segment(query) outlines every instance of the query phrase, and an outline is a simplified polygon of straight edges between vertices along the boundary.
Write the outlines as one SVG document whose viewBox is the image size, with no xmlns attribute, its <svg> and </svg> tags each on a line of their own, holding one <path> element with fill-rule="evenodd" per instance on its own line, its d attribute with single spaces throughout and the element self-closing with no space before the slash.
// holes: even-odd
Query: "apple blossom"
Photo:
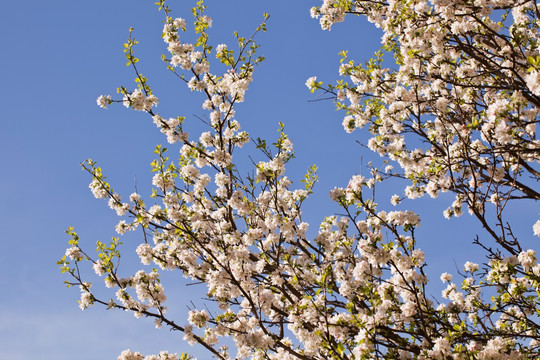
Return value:
<svg viewBox="0 0 540 360">
<path fill-rule="evenodd" d="M 398 0 L 385 1 L 327 0 L 310 11 L 325 31 L 351 14 L 362 15 L 383 30 L 383 51 L 392 54 L 396 64 L 383 68 L 382 52 L 364 66 L 342 54 L 338 84 L 325 86 L 313 76 L 305 82 L 309 90 L 334 94 L 338 108 L 346 112 L 342 125 L 347 132 L 367 126 L 371 137 L 366 146 L 385 159 L 381 171 L 370 162 L 368 176 L 354 175 L 347 184 L 337 184 L 328 196 L 340 207 L 340 216 L 329 214 L 311 235 L 301 209 L 317 182 L 316 167 L 309 168 L 300 189 L 287 177 L 287 167 L 293 156 L 293 145 L 280 122 L 277 140 L 270 147 L 261 138 L 254 141 L 263 158 L 245 172 L 235 155 L 250 138 L 234 115 L 254 78 L 255 66 L 261 62 L 254 39 L 237 37 L 239 50 L 223 43 L 212 47 L 207 29 L 213 25 L 201 0 L 193 9 L 195 38 L 189 41 L 186 20 L 172 17 L 163 0 L 156 3 L 165 14 L 163 36 L 169 55 L 164 57 L 170 71 L 178 71 L 189 89 L 198 91 L 208 119 L 207 128 L 195 135 L 183 131 L 184 116 L 165 118 L 158 114 L 158 101 L 144 76 L 139 73 L 131 31 L 125 54 L 137 77 L 137 89 L 119 88 L 120 98 L 98 97 L 101 108 L 119 101 L 130 109 L 145 112 L 177 151 L 177 159 L 169 159 L 163 146 L 156 147 L 150 200 L 134 192 L 124 204 L 93 160 L 87 160 L 82 166 L 91 176 L 90 190 L 97 199 L 105 199 L 120 218 L 115 231 L 121 235 L 138 228 L 143 233 L 134 253 L 143 268 L 127 275 L 119 260 L 128 254 L 117 237 L 108 244 L 97 242 L 97 257 L 83 250 L 78 235 L 69 227 L 70 245 L 58 264 L 71 278 L 66 284 L 80 287 L 80 309 L 97 304 L 154 319 L 154 325 L 180 331 L 189 344 L 199 343 L 217 359 L 528 359 L 540 357 L 538 318 L 540 270 L 535 251 L 526 248 L 513 232 L 505 210 L 508 203 L 540 199 L 534 180 L 538 180 L 539 145 L 535 132 L 540 106 L 538 76 L 540 66 L 538 44 L 539 11 L 535 2 L 507 0 L 456 1 Z M 440 277 L 446 286 L 438 299 L 430 293 L 426 255 L 417 246 L 416 231 L 421 217 L 411 210 L 388 211 L 386 202 L 379 204 L 375 195 L 380 183 L 392 178 L 404 179 L 403 194 L 391 196 L 391 205 L 428 195 L 433 198 L 450 191 L 454 199 L 443 215 L 449 218 L 469 212 L 487 231 L 493 241 L 477 240 L 488 260 L 481 265 L 467 260 L 461 285 L 452 282 L 455 276 L 445 271 Z M 175 320 L 168 314 L 166 288 L 160 274 L 164 271 L 177 271 L 191 281 L 205 287 L 208 301 L 189 310 L 188 320 Z M 145 355 L 125 349 L 117 359 L 178 359 L 178 354 Z M 100 292 L 87 279 L 93 271 L 112 293 Z M 214 64 L 219 61 L 227 69 L 216 74 Z M 533 225 L 533 234 L 540 237 L 540 220 Z M 264 21 L 254 33 L 266 30 Z M 231 354 L 225 344 L 235 344 Z"/>
</svg>

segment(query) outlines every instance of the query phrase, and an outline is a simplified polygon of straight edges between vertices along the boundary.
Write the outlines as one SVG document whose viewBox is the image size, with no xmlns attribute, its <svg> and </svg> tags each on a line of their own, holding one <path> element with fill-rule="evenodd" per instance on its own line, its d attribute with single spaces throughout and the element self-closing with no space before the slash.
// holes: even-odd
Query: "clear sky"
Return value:
<svg viewBox="0 0 540 360">
<path fill-rule="evenodd" d="M 78 289 L 66 289 L 55 262 L 64 254 L 68 238 L 63 231 L 73 225 L 90 251 L 96 240 L 107 241 L 112 236 L 118 219 L 105 202 L 94 199 L 88 188 L 89 176 L 81 171 L 79 163 L 89 157 L 98 161 L 115 189 L 126 196 L 133 192 L 135 177 L 142 194 L 150 194 L 150 165 L 154 145 L 166 142 L 149 118 L 118 105 L 106 110 L 98 108 L 95 99 L 102 94 L 114 94 L 118 86 L 134 87 L 134 74 L 126 66 L 122 50 L 130 25 L 135 28 L 134 36 L 141 42 L 136 49 L 141 71 L 146 75 L 160 100 L 159 113 L 169 116 L 185 115 L 189 121 L 197 122 L 194 115 L 203 116 L 200 93 L 191 93 L 184 84 L 167 71 L 159 56 L 167 51 L 161 39 L 162 17 L 152 0 L 77 1 L 71 0 L 30 0 L 23 2 L 5 1 L 0 5 L 1 75 L 0 98 L 1 109 L 0 148 L 0 223 L 2 229 L 0 259 L 0 359 L 115 359 L 122 350 L 127 348 L 149 354 L 164 349 L 174 352 L 192 351 L 181 339 L 181 334 L 155 329 L 149 319 L 136 320 L 131 314 L 107 311 L 96 306 L 82 313 L 77 306 Z M 285 123 L 287 132 L 295 145 L 297 157 L 289 167 L 293 179 L 299 180 L 309 165 L 318 164 L 321 180 L 305 210 L 306 218 L 315 230 L 322 217 L 336 212 L 328 200 L 328 191 L 335 185 L 345 186 L 350 176 L 362 172 L 361 166 L 374 156 L 355 143 L 367 138 L 361 131 L 348 136 L 341 127 L 342 113 L 336 112 L 331 101 L 310 102 L 316 99 L 303 84 L 312 75 L 331 82 L 338 77 L 338 52 L 346 48 L 354 59 L 367 60 L 380 44 L 380 32 L 363 19 L 352 19 L 324 33 L 309 15 L 309 8 L 320 3 L 310 0 L 249 1 L 245 0 L 207 0 L 208 13 L 214 20 L 210 41 L 215 45 L 222 43 L 234 44 L 233 30 L 249 36 L 267 11 L 271 15 L 267 32 L 259 35 L 260 53 L 268 58 L 256 71 L 245 103 L 237 107 L 237 118 L 252 137 L 275 138 L 279 120 Z M 476 233 L 482 234 L 470 219 L 444 220 L 441 213 L 449 200 L 411 202 L 424 218 L 419 234 L 421 248 L 426 250 L 436 284 L 441 271 L 453 272 L 471 257 L 481 260 L 469 244 Z M 190 296 L 195 302 L 201 295 L 192 287 L 184 287 L 179 274 L 169 277 L 178 285 L 171 288 L 169 307 L 182 319 Z M 523 233 L 532 238 L 531 227 L 539 211 L 537 207 L 515 209 L 515 216 L 523 219 Z M 173 15 L 191 20 L 189 9 L 196 1 L 170 1 Z M 382 201 L 400 190 L 388 189 L 379 195 Z"/>
</svg>

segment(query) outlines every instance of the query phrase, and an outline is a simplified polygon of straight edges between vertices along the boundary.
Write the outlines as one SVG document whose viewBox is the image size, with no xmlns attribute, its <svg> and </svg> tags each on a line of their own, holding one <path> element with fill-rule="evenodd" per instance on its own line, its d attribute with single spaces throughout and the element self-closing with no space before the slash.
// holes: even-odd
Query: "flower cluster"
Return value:
<svg viewBox="0 0 540 360">
<path fill-rule="evenodd" d="M 293 157 L 293 145 L 280 123 L 279 136 L 272 147 L 259 138 L 255 143 L 263 158 L 255 160 L 246 177 L 233 154 L 251 138 L 236 118 L 235 107 L 244 100 L 256 65 L 262 61 L 253 38 L 237 37 L 239 50 L 224 44 L 211 47 L 207 30 L 212 25 L 201 0 L 193 10 L 196 41 L 186 41 L 187 20 L 172 17 L 163 0 L 157 2 L 166 15 L 163 35 L 170 57 L 164 57 L 168 67 L 202 98 L 202 109 L 207 111 L 208 129 L 194 136 L 183 131 L 184 117 L 167 117 L 157 114 L 157 100 L 144 77 L 138 72 L 131 37 L 126 45 L 127 59 L 136 72 L 139 85 L 132 93 L 121 87 L 122 103 L 134 110 L 145 111 L 171 144 L 179 146 L 176 158 L 171 160 L 163 146 L 157 146 L 153 163 L 152 200 L 144 200 L 137 192 L 130 195 L 127 203 L 115 192 L 93 160 L 82 165 L 92 176 L 90 188 L 96 198 L 105 199 L 121 219 L 115 230 L 120 234 L 140 228 L 143 236 L 135 251 L 144 269 L 120 277 L 120 241 L 115 237 L 109 245 L 97 242 L 97 259 L 82 250 L 77 234 L 70 228 L 70 246 L 59 263 L 81 289 L 81 310 L 96 303 L 154 319 L 155 326 L 181 331 L 189 344 L 200 343 L 217 359 L 528 359 L 540 356 L 540 326 L 536 323 L 539 305 L 540 268 L 535 251 L 524 249 L 503 217 L 506 203 L 520 199 L 540 199 L 527 177 L 539 178 L 533 164 L 539 160 L 535 126 L 538 114 L 538 15 L 534 2 L 509 0 L 459 1 L 394 0 L 386 2 L 351 0 L 324 0 L 321 7 L 312 9 L 312 16 L 318 17 L 324 30 L 345 19 L 347 13 L 364 15 L 384 31 L 383 49 L 395 56 L 397 67 L 383 68 L 381 58 L 362 66 L 346 58 L 339 69 L 343 80 L 325 88 L 314 76 L 305 83 L 311 91 L 323 90 L 335 94 L 338 107 L 346 112 L 343 124 L 348 133 L 368 125 L 372 137 L 366 145 L 402 170 L 396 171 L 386 162 L 384 172 L 371 165 L 371 175 L 354 175 L 344 187 L 336 186 L 329 195 L 341 208 L 340 215 L 327 216 L 312 233 L 302 216 L 302 205 L 311 193 L 317 178 L 314 166 L 307 171 L 302 188 L 296 188 L 287 175 L 286 166 Z M 436 197 L 442 192 L 455 192 L 456 198 L 444 215 L 457 217 L 467 209 L 491 233 L 495 243 L 484 247 L 488 259 L 486 264 L 464 263 L 462 284 L 455 284 L 456 276 L 444 272 L 440 278 L 445 287 L 439 304 L 429 292 L 425 253 L 418 248 L 415 229 L 421 224 L 419 214 L 396 207 L 389 211 L 375 201 L 375 187 L 392 176 L 410 180 L 402 195 L 393 195 L 390 203 L 397 207 L 403 198 Z M 160 271 L 176 271 L 206 288 L 208 303 L 192 306 L 185 326 L 169 317 Z M 86 261 L 115 294 L 109 300 L 97 294 L 80 269 Z M 117 359 L 162 360 L 179 358 L 166 352 L 147 356 L 126 349 Z M 111 97 L 99 97 L 98 105 L 105 107 L 113 102 Z M 227 67 L 222 73 L 214 73 L 214 61 Z M 512 15 L 495 22 L 499 10 Z M 230 354 L 227 345 L 233 343 L 236 351 Z M 540 221 L 532 227 L 538 236 Z M 265 30 L 264 22 L 256 31 Z"/>
<path fill-rule="evenodd" d="M 164 350 L 157 355 L 148 355 L 144 356 L 138 352 L 133 352 L 128 349 L 123 351 L 117 358 L 119 360 L 178 360 L 179 358 L 177 354 L 170 354 Z"/>
<path fill-rule="evenodd" d="M 540 197 L 535 183 L 540 177 L 536 166 L 540 160 L 540 143 L 535 134 L 540 109 L 539 38 L 539 12 L 535 1 L 427 1 L 423 0 L 376 2 L 353 0 L 324 0 L 321 6 L 311 9 L 312 17 L 319 18 L 322 29 L 329 30 L 334 24 L 344 21 L 346 14 L 363 15 L 383 31 L 382 48 L 369 63 L 360 64 L 343 53 L 339 71 L 342 78 L 334 85 L 324 86 L 310 78 L 305 84 L 310 88 L 334 94 L 338 108 L 345 111 L 343 126 L 348 133 L 367 126 L 371 135 L 366 145 L 388 161 L 394 161 L 401 169 L 384 176 L 411 180 L 403 195 L 411 200 L 427 195 L 435 199 L 441 192 L 453 192 L 456 198 L 444 213 L 444 217 L 460 216 L 466 210 L 477 218 L 501 250 L 494 251 L 490 246 L 483 245 L 489 260 L 482 274 L 466 278 L 461 288 L 452 282 L 452 274 L 441 274 L 441 280 L 448 284 L 442 296 L 450 301 L 435 308 L 435 333 L 425 332 L 417 349 L 409 347 L 405 355 L 401 346 L 389 346 L 383 331 L 374 331 L 359 346 L 366 347 L 365 357 L 377 352 L 376 346 L 386 347 L 385 355 L 389 358 L 477 358 L 481 359 L 532 358 L 538 355 L 538 329 L 533 318 L 538 305 L 538 297 L 534 294 L 537 284 L 535 251 L 524 249 L 514 233 L 506 210 L 509 203 L 526 199 L 537 201 Z M 344 204 L 351 199 L 353 179 L 347 190 L 349 196 L 343 201 L 337 188 L 331 195 Z M 476 274 L 480 266 L 468 261 L 464 271 Z M 391 54 L 396 62 L 385 68 L 383 62 L 384 54 Z M 486 287 L 498 294 L 491 300 L 482 292 Z M 533 225 L 533 234 L 539 236 L 540 220 Z M 445 331 L 445 322 L 462 336 Z M 394 195 L 391 202 L 396 206 L 401 200 L 400 195 Z M 378 218 L 392 224 L 387 215 Z M 406 225 L 401 219 L 404 214 L 397 218 L 397 224 Z M 402 349 L 394 354 L 392 349 Z"/>
<path fill-rule="evenodd" d="M 384 32 L 382 49 L 376 60 L 363 65 L 357 63 L 344 52 L 339 72 L 342 76 L 337 85 L 324 88 L 318 82 L 317 87 L 335 94 L 338 108 L 346 111 L 343 124 L 347 133 L 367 125 L 372 136 L 367 146 L 382 156 L 397 162 L 402 171 L 398 176 L 414 180 L 405 194 L 408 198 L 417 198 L 427 193 L 433 198 L 446 191 L 456 192 L 456 202 L 444 213 L 447 217 L 458 216 L 465 208 L 483 222 L 497 242 L 508 250 L 514 240 L 507 237 L 506 222 L 500 218 L 488 224 L 486 204 L 491 203 L 499 215 L 510 200 L 525 198 L 539 200 L 540 194 L 528 178 L 538 179 L 540 173 L 533 167 L 540 159 L 540 144 L 535 132 L 540 103 L 538 97 L 540 88 L 537 7 L 534 1 L 499 1 L 463 2 L 437 1 L 432 4 L 425 0 L 393 1 L 388 4 L 349 0 L 345 1 L 325 0 L 321 6 L 312 9 L 312 16 L 320 17 L 322 29 L 329 29 L 333 24 L 343 21 L 346 13 L 364 15 Z M 383 67 L 382 55 L 390 52 L 396 60 L 397 67 Z M 305 84 L 312 89 L 315 85 L 313 77 Z"/>
</svg>

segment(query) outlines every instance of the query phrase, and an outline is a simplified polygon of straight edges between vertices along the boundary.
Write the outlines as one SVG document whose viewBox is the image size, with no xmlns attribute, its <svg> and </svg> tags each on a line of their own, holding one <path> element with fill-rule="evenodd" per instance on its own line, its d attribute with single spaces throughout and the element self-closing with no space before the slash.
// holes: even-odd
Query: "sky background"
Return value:
<svg viewBox="0 0 540 360">
<path fill-rule="evenodd" d="M 79 1 L 75 0 L 31 0 L 23 2 L 5 1 L 0 6 L 0 39 L 2 43 L 0 101 L 1 106 L 0 151 L 0 224 L 2 229 L 0 259 L 0 359 L 115 359 L 122 350 L 127 348 L 149 354 L 165 349 L 174 352 L 190 351 L 204 360 L 208 356 L 183 342 L 179 333 L 154 329 L 151 320 L 134 318 L 131 314 L 109 311 L 96 306 L 82 313 L 76 304 L 80 290 L 66 288 L 55 262 L 64 254 L 68 239 L 63 230 L 72 225 L 91 252 L 96 240 L 109 241 L 118 219 L 103 201 L 94 199 L 88 188 L 90 177 L 80 169 L 80 162 L 90 157 L 98 162 L 114 188 L 126 197 L 133 191 L 135 182 L 143 195 L 150 194 L 150 164 L 155 146 L 167 142 L 148 117 L 117 105 L 105 110 L 98 108 L 95 99 L 102 94 L 115 94 L 118 85 L 134 88 L 134 74 L 125 64 L 122 44 L 126 41 L 129 27 L 135 27 L 134 37 L 141 42 L 136 48 L 140 71 L 147 77 L 160 101 L 158 111 L 165 116 L 186 115 L 188 127 L 198 130 L 196 116 L 204 116 L 201 94 L 192 92 L 166 69 L 160 58 L 167 50 L 161 38 L 162 16 L 152 0 Z M 234 45 L 233 30 L 248 37 L 260 22 L 265 11 L 271 15 L 266 33 L 259 34 L 260 51 L 268 60 L 257 68 L 245 102 L 237 107 L 237 119 L 253 138 L 275 139 L 278 121 L 285 123 L 287 132 L 295 145 L 297 158 L 289 165 L 291 179 L 299 181 L 309 165 L 318 164 L 320 180 L 315 194 L 303 210 L 314 231 L 323 217 L 338 211 L 328 200 L 328 191 L 336 185 L 344 186 L 374 156 L 355 142 L 367 139 L 365 133 L 346 134 L 341 127 L 343 112 L 336 112 L 332 101 L 320 101 L 304 87 L 306 79 L 314 75 L 330 83 L 338 77 L 338 51 L 348 49 L 352 58 L 365 61 L 379 48 L 380 32 L 363 19 L 353 18 L 325 33 L 309 15 L 309 8 L 320 3 L 312 0 L 277 1 L 215 0 L 206 2 L 214 24 L 210 32 L 210 43 Z M 422 200 L 406 203 L 403 208 L 416 208 L 424 220 L 418 234 L 420 247 L 427 252 L 428 272 L 434 275 L 434 295 L 438 296 L 438 275 L 444 271 L 453 272 L 467 260 L 481 261 L 478 250 L 469 244 L 475 234 L 484 234 L 469 217 L 448 221 L 442 219 L 442 211 L 451 200 L 443 195 L 438 201 Z M 167 274 L 169 306 L 180 325 L 184 323 L 189 298 L 196 302 L 202 294 L 194 287 L 185 287 L 180 274 Z M 521 219 L 519 231 L 532 239 L 531 227 L 537 217 L 538 207 L 534 205 L 513 209 L 515 217 Z M 196 1 L 169 1 L 174 16 L 192 20 L 189 10 Z M 126 266 L 136 268 L 137 260 L 126 238 Z M 403 194 L 400 189 L 386 189 L 378 194 L 381 202 L 388 201 L 393 193 Z"/>
</svg>

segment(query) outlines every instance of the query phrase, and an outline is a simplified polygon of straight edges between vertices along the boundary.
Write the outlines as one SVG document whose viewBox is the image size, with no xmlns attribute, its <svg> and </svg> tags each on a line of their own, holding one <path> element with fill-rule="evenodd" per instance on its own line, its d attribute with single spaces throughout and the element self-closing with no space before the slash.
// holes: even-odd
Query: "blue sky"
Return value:
<svg viewBox="0 0 540 360">
<path fill-rule="evenodd" d="M 89 157 L 98 161 L 116 190 L 126 195 L 133 191 L 135 179 L 143 195 L 150 192 L 150 165 L 155 145 L 166 142 L 149 118 L 119 106 L 104 110 L 97 107 L 95 100 L 100 94 L 114 94 L 118 86 L 134 87 L 132 71 L 126 67 L 122 47 L 131 25 L 140 44 L 136 49 L 141 71 L 146 75 L 160 100 L 159 113 L 169 116 L 183 115 L 195 122 L 194 115 L 203 116 L 200 93 L 192 93 L 163 66 L 159 56 L 167 51 L 161 39 L 162 17 L 151 0 L 80 1 L 66 0 L 30 0 L 23 3 L 5 1 L 0 8 L 0 37 L 2 41 L 0 102 L 1 106 L 0 150 L 0 223 L 2 227 L 0 262 L 0 358 L 14 360 L 39 359 L 114 359 L 125 347 L 150 354 L 165 348 L 173 352 L 192 351 L 178 333 L 153 329 L 151 321 L 95 307 L 82 313 L 77 306 L 78 289 L 66 289 L 55 262 L 64 252 L 68 238 L 63 232 L 69 226 L 74 226 L 89 250 L 97 240 L 106 241 L 112 236 L 118 219 L 103 201 L 95 200 L 88 189 L 89 176 L 80 169 L 79 163 Z M 320 181 L 304 212 L 314 230 L 322 217 L 337 211 L 328 200 L 328 191 L 335 185 L 345 185 L 351 175 L 362 172 L 361 166 L 375 156 L 354 143 L 367 137 L 363 133 L 346 134 L 341 127 L 342 113 L 336 112 L 331 101 L 310 102 L 316 99 L 303 84 L 313 74 L 326 81 L 336 80 L 340 49 L 348 49 L 353 58 L 366 61 L 379 46 L 380 32 L 362 19 L 352 19 L 328 32 L 321 31 L 317 22 L 309 17 L 309 8 L 319 2 L 310 0 L 278 0 L 270 2 L 239 0 L 230 1 L 208 0 L 208 13 L 215 20 L 210 35 L 212 44 L 234 43 L 233 30 L 249 36 L 262 19 L 263 12 L 271 13 L 267 32 L 259 35 L 260 53 L 268 58 L 256 71 L 245 103 L 237 107 L 237 118 L 252 137 L 275 138 L 279 120 L 285 123 L 287 132 L 295 145 L 297 157 L 289 167 L 293 179 L 299 180 L 309 165 L 318 164 Z M 453 270 L 472 257 L 481 260 L 469 244 L 474 235 L 481 232 L 469 218 L 444 221 L 442 214 L 448 199 L 439 201 L 417 201 L 410 204 L 423 215 L 423 225 L 419 232 L 421 248 L 426 249 L 433 274 Z M 186 292 L 196 301 L 201 295 L 191 287 L 185 288 L 177 278 L 170 294 L 170 309 L 181 318 L 186 312 Z M 523 218 L 523 233 L 530 237 L 537 210 L 514 209 L 516 217 Z M 195 1 L 169 1 L 174 15 L 191 20 L 189 9 Z M 382 201 L 400 190 L 387 189 L 388 193 L 379 193 Z"/>
</svg>

